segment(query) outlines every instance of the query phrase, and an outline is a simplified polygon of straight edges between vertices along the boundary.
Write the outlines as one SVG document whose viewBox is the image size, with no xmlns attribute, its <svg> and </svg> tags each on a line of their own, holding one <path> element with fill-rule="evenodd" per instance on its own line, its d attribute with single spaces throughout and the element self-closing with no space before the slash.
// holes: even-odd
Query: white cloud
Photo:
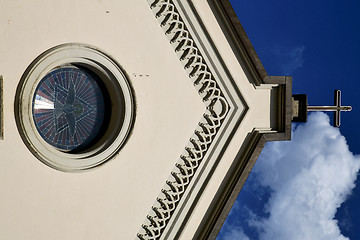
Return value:
<svg viewBox="0 0 360 240">
<path fill-rule="evenodd" d="M 249 237 L 246 236 L 241 228 L 231 228 L 225 233 L 222 239 L 223 240 L 250 240 Z"/>
<path fill-rule="evenodd" d="M 254 172 L 261 185 L 269 188 L 273 191 L 267 205 L 267 211 L 269 211 L 269 218 L 252 220 L 251 225 L 259 230 L 261 240 L 275 239 L 282 240 L 305 240 L 309 239 L 326 240 L 341 240 L 348 239 L 342 236 L 335 218 L 336 210 L 351 192 L 355 185 L 354 185 L 360 165 L 360 158 L 349 151 L 345 138 L 341 135 L 339 129 L 330 126 L 328 116 L 322 113 L 316 113 L 309 116 L 308 123 L 298 126 L 293 133 L 292 142 L 275 142 L 267 145 L 254 168 Z"/>
</svg>

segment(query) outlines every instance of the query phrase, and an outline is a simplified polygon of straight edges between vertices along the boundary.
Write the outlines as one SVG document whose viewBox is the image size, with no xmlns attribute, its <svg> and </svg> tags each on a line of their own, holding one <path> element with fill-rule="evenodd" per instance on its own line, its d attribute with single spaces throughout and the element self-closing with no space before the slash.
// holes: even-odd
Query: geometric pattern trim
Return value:
<svg viewBox="0 0 360 240">
<path fill-rule="evenodd" d="M 230 109 L 230 107 L 205 60 L 174 4 L 172 0 L 148 0 L 149 4 L 165 33 L 168 37 L 178 56 L 206 107 L 204 114 L 184 150 L 182 154 L 176 162 L 174 168 L 157 198 L 139 231 L 137 235 L 138 239 L 145 240 L 156 240 L 160 238 L 169 221 L 173 215 L 180 201 L 191 181 L 195 173 L 201 165 L 203 159 L 220 128 L 226 116 Z"/>
</svg>

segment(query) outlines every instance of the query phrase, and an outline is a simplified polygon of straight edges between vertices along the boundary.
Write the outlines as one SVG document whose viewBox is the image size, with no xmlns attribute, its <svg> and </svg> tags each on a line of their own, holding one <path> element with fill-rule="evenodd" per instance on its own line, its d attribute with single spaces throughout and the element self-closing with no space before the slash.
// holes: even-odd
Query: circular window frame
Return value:
<svg viewBox="0 0 360 240">
<path fill-rule="evenodd" d="M 31 63 L 22 76 L 18 86 L 15 101 L 15 116 L 19 132 L 24 142 L 28 148 L 40 161 L 53 168 L 61 171 L 70 172 L 90 169 L 100 165 L 107 161 L 118 152 L 125 142 L 133 124 L 134 116 L 134 102 L 131 87 L 124 72 L 114 60 L 96 48 L 82 44 L 64 44 L 52 48 L 46 51 L 38 57 Z M 109 95 L 111 103 L 111 115 L 109 121 L 109 125 L 105 131 L 93 145 L 83 151 L 74 153 L 62 151 L 52 146 L 43 139 L 37 129 L 33 117 L 33 97 L 37 87 L 40 82 L 48 73 L 57 68 L 65 65 L 73 65 L 79 67 L 85 68 L 95 74 L 102 81 Z"/>
</svg>

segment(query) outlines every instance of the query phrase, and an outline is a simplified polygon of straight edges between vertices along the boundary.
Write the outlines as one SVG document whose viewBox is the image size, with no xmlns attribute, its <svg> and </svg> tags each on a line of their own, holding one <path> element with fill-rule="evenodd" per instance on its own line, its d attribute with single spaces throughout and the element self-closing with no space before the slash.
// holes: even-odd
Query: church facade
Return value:
<svg viewBox="0 0 360 240">
<path fill-rule="evenodd" d="M 264 145 L 268 141 L 290 140 L 292 109 L 291 76 L 268 76 L 228 0 L 183 1 L 179 0 L 139 0 L 65 1 L 58 2 L 41 0 L 35 1 L 5 0 L 0 3 L 0 8 L 4 10 L 0 17 L 1 134 L 0 147 L 1 154 L 0 185 L 1 192 L 0 209 L 0 233 L 6 239 L 215 239 L 223 223 Z"/>
</svg>

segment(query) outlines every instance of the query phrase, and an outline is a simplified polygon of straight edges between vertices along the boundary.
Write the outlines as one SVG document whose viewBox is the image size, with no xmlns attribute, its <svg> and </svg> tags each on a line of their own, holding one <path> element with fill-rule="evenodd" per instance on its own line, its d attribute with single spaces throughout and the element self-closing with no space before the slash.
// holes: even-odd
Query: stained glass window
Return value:
<svg viewBox="0 0 360 240">
<path fill-rule="evenodd" d="M 105 102 L 103 93 L 99 85 L 95 75 L 91 73 L 86 69 L 69 66 L 54 69 L 43 78 L 38 85 L 35 92 L 32 105 L 34 122 L 39 133 L 44 140 L 51 145 L 61 150 L 66 151 L 82 149 L 90 145 L 96 138 L 99 134 L 104 122 L 105 112 Z"/>
</svg>

